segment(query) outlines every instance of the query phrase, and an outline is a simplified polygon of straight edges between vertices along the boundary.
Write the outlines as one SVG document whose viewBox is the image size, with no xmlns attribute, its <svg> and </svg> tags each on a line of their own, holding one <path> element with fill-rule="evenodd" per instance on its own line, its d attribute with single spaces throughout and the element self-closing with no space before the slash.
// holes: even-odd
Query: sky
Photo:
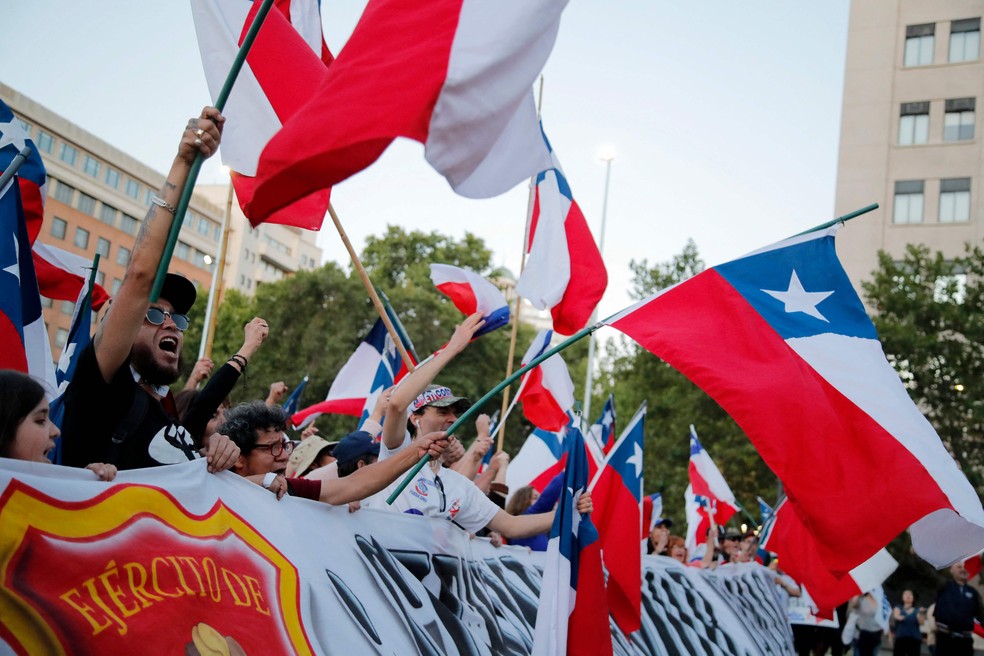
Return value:
<svg viewBox="0 0 984 656">
<path fill-rule="evenodd" d="M 603 148 L 613 151 L 603 253 L 611 282 L 598 310 L 604 317 L 630 304 L 630 260 L 668 261 L 692 238 L 708 265 L 718 264 L 833 218 L 849 0 L 815 2 L 706 0 L 697 4 L 656 0 L 574 0 L 565 9 L 557 42 L 544 71 L 542 114 L 545 129 L 563 165 L 574 195 L 597 238 L 602 221 L 606 166 L 600 157 Z M 0 80 L 158 171 L 168 170 L 184 123 L 209 101 L 188 1 L 147 2 L 32 0 L 7 3 L 0 27 Z M 466 230 L 483 237 L 494 253 L 494 264 L 519 272 L 528 191 L 525 183 L 494 199 L 474 200 L 458 197 L 424 159 L 422 144 L 399 139 L 374 165 L 336 186 L 332 201 L 352 242 L 360 250 L 368 235 L 381 235 L 388 225 L 462 236 Z M 327 43 L 336 55 L 352 32 L 366 1 L 325 2 L 323 20 Z M 347 263 L 347 255 L 329 220 L 318 238 L 326 259 Z M 227 181 L 215 157 L 202 169 L 201 182 Z"/>
</svg>

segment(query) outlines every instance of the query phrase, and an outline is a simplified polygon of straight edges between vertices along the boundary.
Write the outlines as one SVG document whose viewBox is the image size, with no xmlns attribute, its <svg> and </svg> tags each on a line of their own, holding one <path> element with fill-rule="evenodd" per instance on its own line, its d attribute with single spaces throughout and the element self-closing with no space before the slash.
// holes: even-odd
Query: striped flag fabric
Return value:
<svg viewBox="0 0 984 656">
<path fill-rule="evenodd" d="M 304 389 L 309 381 L 309 376 L 305 375 L 299 384 L 292 391 L 282 406 L 285 413 L 289 415 L 292 415 L 298 412 L 300 399 Z"/>
<path fill-rule="evenodd" d="M 541 126 L 540 134 L 551 159 L 550 165 L 537 174 L 529 221 L 529 239 L 526 245 L 528 259 L 516 287 L 516 293 L 527 299 L 539 310 L 550 308 L 554 330 L 561 334 L 572 335 L 586 325 L 607 287 L 607 272 L 599 250 L 578 204 L 574 201 L 572 193 L 559 161 Z"/>
<path fill-rule="evenodd" d="M 768 522 L 773 513 L 774 509 L 764 500 L 761 497 L 757 497 L 760 513 L 761 520 L 761 524 L 764 525 Z"/>
<path fill-rule="evenodd" d="M 42 226 L 47 184 L 47 175 L 40 153 L 21 122 L 15 117 L 12 110 L 0 99 L 0 172 L 6 170 L 16 156 L 26 147 L 31 151 L 18 170 L 16 180 L 20 190 L 21 202 L 30 245 L 35 242 Z"/>
<path fill-rule="evenodd" d="M 686 493 L 688 510 L 688 523 L 686 541 L 687 548 L 693 555 L 697 552 L 699 546 L 704 544 L 706 534 L 710 527 L 710 513 L 714 514 L 715 525 L 722 526 L 738 511 L 736 501 L 733 493 L 714 462 L 699 441 L 695 428 L 691 424 L 690 431 L 690 459 L 688 467 L 689 483 Z M 698 520 L 693 523 L 692 518 Z"/>
<path fill-rule="evenodd" d="M 531 655 L 536 656 L 556 656 L 560 654 L 592 656 L 603 656 L 613 652 L 598 532 L 593 524 L 591 515 L 581 515 L 576 508 L 578 500 L 588 487 L 588 473 L 582 434 L 576 426 L 571 428 L 567 442 L 567 464 L 564 475 L 564 489 L 558 502 L 549 537 L 537 611 Z"/>
<path fill-rule="evenodd" d="M 585 437 L 586 443 L 591 443 L 602 452 L 607 454 L 613 447 L 615 443 L 617 434 L 614 395 L 610 394 L 603 407 L 601 414 L 596 422 L 590 426 L 588 433 Z"/>
<path fill-rule="evenodd" d="M 455 307 L 467 317 L 477 312 L 482 312 L 484 324 L 473 336 L 478 337 L 509 324 L 510 314 L 508 303 L 500 290 L 488 280 L 473 271 L 451 265 L 431 263 L 430 268 L 430 276 L 437 289 L 451 300 Z"/>
<path fill-rule="evenodd" d="M 929 422 L 911 400 L 899 376 L 886 359 L 874 327 L 835 253 L 836 226 L 795 236 L 699 274 L 638 303 L 607 321 L 698 384 L 735 419 L 773 472 L 780 478 L 798 515 L 816 537 L 821 560 L 829 570 L 840 577 L 871 558 L 900 533 L 908 528 L 915 552 L 938 568 L 984 551 L 984 510 L 976 493 Z"/>
<path fill-rule="evenodd" d="M 473 199 L 499 195 L 548 166 L 549 156 L 537 135 L 538 129 L 532 86 L 551 52 L 567 0 L 508 0 L 492 3 L 475 0 L 436 0 L 422 4 L 399 0 L 370 0 L 356 28 L 330 68 L 315 96 L 291 118 L 265 148 L 260 159 L 254 206 L 261 217 L 326 185 L 334 185 L 374 163 L 396 137 L 406 137 L 424 144 L 425 159 L 447 180 L 456 193 Z"/>
<path fill-rule="evenodd" d="M 254 226 L 262 221 L 319 230 L 327 212 L 331 186 L 321 183 L 276 211 L 259 218 L 253 206 L 257 166 L 263 147 L 318 89 L 333 59 L 323 39 L 320 6 L 318 0 L 276 0 L 257 36 L 223 110 L 225 117 L 221 150 L 223 161 L 230 168 L 237 199 L 245 215 Z M 206 78 L 213 101 L 217 98 L 239 48 L 261 3 L 248 0 L 192 0 L 191 5 Z"/>
<path fill-rule="evenodd" d="M 647 495 L 643 498 L 643 516 L 642 537 L 644 540 L 648 538 L 649 534 L 655 526 L 657 521 L 663 517 L 663 501 L 661 493 L 655 493 Z"/>
<path fill-rule="evenodd" d="M 59 300 L 76 301 L 89 286 L 89 272 L 93 266 L 90 260 L 40 241 L 35 241 L 33 245 L 33 257 L 40 293 L 43 297 Z M 110 298 L 109 293 L 96 282 L 92 287 L 91 308 L 98 311 Z"/>
<path fill-rule="evenodd" d="M 569 411 L 574 407 L 574 386 L 565 362 L 558 353 L 545 360 L 525 374 L 517 396 L 522 405 L 523 415 L 537 427 L 552 432 L 560 431 L 569 421 Z M 525 366 L 550 348 L 553 330 L 541 330 L 523 357 L 521 365 Z"/>
</svg>

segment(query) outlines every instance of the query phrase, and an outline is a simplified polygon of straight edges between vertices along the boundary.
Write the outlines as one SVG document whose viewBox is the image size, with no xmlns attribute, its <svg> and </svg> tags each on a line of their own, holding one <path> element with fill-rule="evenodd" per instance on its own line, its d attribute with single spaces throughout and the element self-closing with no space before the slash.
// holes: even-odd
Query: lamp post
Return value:
<svg viewBox="0 0 984 656">
<path fill-rule="evenodd" d="M 600 234 L 599 239 L 599 253 L 603 256 L 606 223 L 612 161 L 615 157 L 614 150 L 609 146 L 605 146 L 600 153 L 600 157 L 606 164 L 606 171 Z M 586 372 L 585 393 L 582 417 L 590 423 L 591 396 L 592 392 L 594 354 L 595 346 L 595 337 L 593 332 L 589 337 Z M 597 320 L 597 307 L 591 317 L 589 324 L 594 324 Z"/>
</svg>

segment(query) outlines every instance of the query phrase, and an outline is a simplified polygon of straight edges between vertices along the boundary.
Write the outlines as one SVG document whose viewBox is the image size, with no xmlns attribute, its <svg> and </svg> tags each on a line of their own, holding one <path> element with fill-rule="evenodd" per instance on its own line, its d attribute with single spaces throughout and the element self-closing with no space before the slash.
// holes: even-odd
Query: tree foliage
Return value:
<svg viewBox="0 0 984 656">
<path fill-rule="evenodd" d="M 909 245 L 901 261 L 894 261 L 887 253 L 879 252 L 879 266 L 870 282 L 862 283 L 868 302 L 875 311 L 873 319 L 887 356 L 902 378 L 912 398 L 923 411 L 979 492 L 984 492 L 984 404 L 978 386 L 984 378 L 984 250 L 967 245 L 964 256 L 949 259 L 920 245 Z"/>
</svg>

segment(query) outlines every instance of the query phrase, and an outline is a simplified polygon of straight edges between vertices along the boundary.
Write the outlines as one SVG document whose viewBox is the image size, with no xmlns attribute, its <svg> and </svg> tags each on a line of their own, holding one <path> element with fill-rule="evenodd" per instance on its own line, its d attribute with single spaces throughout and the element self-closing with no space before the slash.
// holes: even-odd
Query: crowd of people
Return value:
<svg viewBox="0 0 984 656">
<path fill-rule="evenodd" d="M 217 368 L 211 359 L 198 360 L 183 390 L 174 393 L 189 311 L 196 299 L 196 287 L 184 277 L 169 272 L 157 301 L 147 301 L 181 192 L 196 156 L 212 156 L 220 142 L 224 118 L 215 108 L 207 107 L 186 126 L 164 186 L 153 199 L 134 246 L 124 280 L 89 346 L 81 353 L 74 377 L 65 392 L 62 432 L 51 421 L 45 388 L 31 377 L 15 371 L 0 371 L 0 457 L 47 463 L 60 432 L 64 465 L 86 468 L 102 481 L 112 481 L 119 470 L 153 467 L 204 459 L 209 473 L 230 471 L 282 498 L 291 495 L 356 510 L 366 507 L 448 520 L 472 534 L 544 551 L 563 483 L 559 475 L 541 492 L 528 486 L 510 492 L 505 481 L 510 455 L 500 450 L 483 469 L 483 459 L 493 447 L 488 415 L 478 415 L 475 425 L 478 436 L 467 449 L 448 432 L 470 403 L 435 381 L 444 368 L 467 347 L 484 322 L 478 312 L 458 325 L 446 346 L 382 395 L 360 429 L 335 440 L 323 438 L 313 426 L 305 428 L 296 442 L 287 437 L 291 419 L 279 404 L 289 390 L 281 381 L 270 385 L 268 397 L 233 406 L 228 396 L 267 337 L 271 327 L 259 316 L 245 325 L 242 347 Z M 958 563 L 951 571 L 952 577 L 928 609 L 918 607 L 910 590 L 891 612 L 891 633 L 895 655 L 917 654 L 925 641 L 941 656 L 971 653 L 974 619 L 982 619 L 980 594 L 967 584 L 968 572 Z M 759 548 L 756 532 L 737 533 L 712 524 L 704 543 L 691 554 L 669 518 L 657 518 L 645 544 L 645 552 L 674 559 L 686 566 L 713 569 L 735 563 L 759 562 L 774 571 L 778 595 L 791 600 L 802 596 L 801 586 L 783 573 L 775 556 Z M 844 606 L 835 640 L 815 626 L 796 630 L 797 654 L 844 653 L 844 644 L 853 644 L 858 656 L 873 654 L 882 643 L 884 627 L 875 620 L 882 608 L 869 593 Z M 431 458 L 391 506 L 386 500 L 425 453 Z M 590 492 L 577 502 L 580 512 L 592 511 Z"/>
</svg>

